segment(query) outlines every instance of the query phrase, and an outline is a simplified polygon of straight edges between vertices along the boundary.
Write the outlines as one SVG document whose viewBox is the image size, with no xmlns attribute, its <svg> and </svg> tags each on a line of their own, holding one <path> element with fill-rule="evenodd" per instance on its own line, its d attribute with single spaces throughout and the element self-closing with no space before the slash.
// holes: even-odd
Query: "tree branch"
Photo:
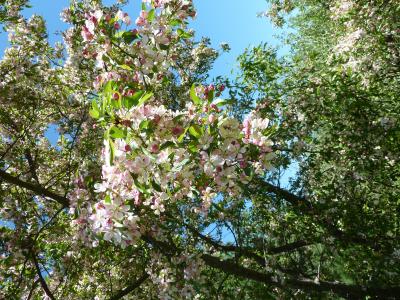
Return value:
<svg viewBox="0 0 400 300">
<path fill-rule="evenodd" d="M 304 240 L 293 242 L 288 244 L 276 247 L 271 247 L 266 249 L 266 252 L 269 254 L 277 254 L 289 252 L 293 251 L 299 248 L 301 248 L 312 244 Z"/>
<path fill-rule="evenodd" d="M 110 298 L 108 299 L 111 300 L 117 300 L 127 295 L 133 291 L 141 285 L 149 276 L 147 273 L 144 273 L 140 278 L 133 282 L 125 288 Z"/>
<path fill-rule="evenodd" d="M 34 161 L 30 150 L 28 149 L 26 149 L 25 152 L 25 156 L 28 162 L 31 175 L 35 180 L 38 184 L 40 184 L 38 176 L 36 172 L 36 165 Z"/>
<path fill-rule="evenodd" d="M 308 279 L 291 279 L 277 280 L 274 275 L 261 273 L 238 265 L 228 260 L 223 261 L 213 256 L 203 253 L 202 258 L 207 265 L 220 270 L 228 274 L 231 274 L 240 277 L 263 283 L 281 288 L 292 288 L 301 289 L 304 291 L 329 292 L 348 297 L 349 296 L 357 297 L 372 296 L 383 298 L 391 298 L 395 299 L 400 293 L 400 287 L 377 288 L 358 285 L 349 285 L 337 282 L 320 281 L 318 282 Z"/>
<path fill-rule="evenodd" d="M 38 279 L 34 281 L 27 297 L 26 300 L 30 300 L 32 298 L 34 290 L 35 290 L 37 285 L 39 281 L 39 279 Z"/>
<path fill-rule="evenodd" d="M 50 290 L 46 282 L 41 273 L 41 271 L 35 254 L 32 250 L 31 253 L 32 260 L 35 266 L 37 274 L 38 274 L 40 283 L 47 296 L 52 300 L 56 300 L 54 296 Z"/>
<path fill-rule="evenodd" d="M 208 244 L 218 249 L 225 251 L 238 253 L 239 255 L 243 255 L 247 257 L 255 260 L 260 266 L 265 266 L 265 258 L 257 253 L 253 252 L 255 249 L 248 247 L 245 248 L 232 245 L 227 245 L 221 244 L 210 237 L 204 235 L 196 230 L 196 229 L 189 225 L 185 225 L 193 234 Z M 289 243 L 289 244 L 278 247 L 267 248 L 265 252 L 267 254 L 278 254 L 292 251 L 298 248 L 306 246 L 311 244 L 305 241 L 299 241 L 297 242 Z"/>
<path fill-rule="evenodd" d="M 297 206 L 298 207 L 305 208 L 306 210 L 310 210 L 312 209 L 312 205 L 306 198 L 298 196 L 284 189 L 271 184 L 265 181 L 266 180 L 258 179 L 260 180 L 255 180 L 254 184 L 262 188 L 266 191 L 274 194 L 277 196 L 281 197 L 293 205 Z"/>
<path fill-rule="evenodd" d="M 396 298 L 400 293 L 400 287 L 377 288 L 358 285 L 348 285 L 343 283 L 337 282 L 320 281 L 316 282 L 314 280 L 301 278 L 289 278 L 277 279 L 275 274 L 264 273 L 240 266 L 231 260 L 221 260 L 218 258 L 208 254 L 202 254 L 201 257 L 206 265 L 224 272 L 225 273 L 274 286 L 280 288 L 289 288 L 300 289 L 304 291 L 329 292 L 348 297 L 348 296 L 361 297 L 365 296 L 388 297 Z M 150 237 L 141 237 L 146 241 L 152 244 L 161 250 L 164 254 L 169 256 L 178 253 L 179 249 L 174 245 L 156 240 Z"/>
<path fill-rule="evenodd" d="M 41 186 L 37 185 L 27 182 L 23 181 L 18 178 L 13 176 L 2 170 L 0 170 L 0 179 L 8 183 L 13 184 L 18 186 L 29 190 L 37 194 L 37 195 L 44 196 L 51 198 L 59 203 L 64 207 L 68 207 L 69 205 L 69 200 L 65 197 L 59 195 Z"/>
</svg>

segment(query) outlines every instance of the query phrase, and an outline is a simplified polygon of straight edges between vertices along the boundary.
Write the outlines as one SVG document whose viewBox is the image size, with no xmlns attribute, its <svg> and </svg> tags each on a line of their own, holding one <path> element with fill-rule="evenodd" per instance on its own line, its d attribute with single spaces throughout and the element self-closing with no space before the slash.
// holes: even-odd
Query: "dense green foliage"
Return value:
<svg viewBox="0 0 400 300">
<path fill-rule="evenodd" d="M 296 30 L 285 38 L 291 50 L 291 55 L 278 59 L 275 52 L 266 46 L 249 49 L 240 57 L 242 72 L 238 81 L 247 93 L 253 90 L 259 94 L 258 102 L 264 106 L 261 110 L 271 119 L 279 119 L 280 126 L 274 137 L 277 149 L 281 149 L 280 162 L 284 168 L 290 165 L 299 172 L 291 185 L 293 190 L 307 199 L 308 206 L 286 205 L 282 215 L 277 214 L 268 206 L 266 214 L 272 217 L 277 237 L 282 237 L 283 230 L 292 240 L 303 239 L 317 244 L 295 254 L 286 266 L 291 267 L 295 266 L 310 277 L 376 286 L 399 285 L 399 208 L 400 191 L 399 187 L 400 81 L 399 75 L 400 67 L 400 4 L 396 1 L 293 1 L 291 8 L 296 8 L 290 17 L 286 17 L 289 27 Z M 285 19 L 280 15 L 285 9 L 285 3 L 274 3 L 269 14 L 281 21 Z M 265 226 L 271 227 L 271 220 L 267 219 Z"/>
</svg>

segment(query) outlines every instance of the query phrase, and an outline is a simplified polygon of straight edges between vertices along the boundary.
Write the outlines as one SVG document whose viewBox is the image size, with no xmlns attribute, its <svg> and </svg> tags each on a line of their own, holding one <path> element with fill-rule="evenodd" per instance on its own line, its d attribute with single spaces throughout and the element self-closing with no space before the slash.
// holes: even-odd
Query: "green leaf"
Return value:
<svg viewBox="0 0 400 300">
<path fill-rule="evenodd" d="M 139 101 L 137 105 L 138 106 L 140 106 L 150 99 L 153 95 L 153 93 L 151 92 L 146 92 L 139 100 Z"/>
<path fill-rule="evenodd" d="M 178 19 L 174 19 L 170 21 L 169 24 L 170 26 L 174 26 L 181 25 L 182 23 L 182 21 Z"/>
<path fill-rule="evenodd" d="M 155 16 L 155 9 L 151 9 L 148 14 L 147 19 L 149 22 L 150 23 L 154 20 Z"/>
<path fill-rule="evenodd" d="M 92 106 L 91 104 L 92 108 L 89 111 L 89 113 L 92 118 L 97 119 L 100 117 L 100 109 L 98 105 L 96 100 L 92 100 Z"/>
<path fill-rule="evenodd" d="M 138 34 L 136 34 L 131 31 L 125 31 L 124 33 L 123 31 L 122 38 L 123 38 L 125 43 L 129 44 L 133 42 L 133 41 L 139 37 Z"/>
<path fill-rule="evenodd" d="M 92 118 L 97 119 L 100 117 L 100 113 L 99 112 L 92 109 L 90 109 L 89 112 L 89 114 Z"/>
<path fill-rule="evenodd" d="M 116 126 L 112 126 L 109 130 L 109 135 L 113 138 L 125 138 L 126 136 L 126 132 L 118 127 Z"/>
<path fill-rule="evenodd" d="M 142 10 L 146 11 L 146 6 L 145 2 L 142 2 L 141 9 L 142 7 Z"/>
<path fill-rule="evenodd" d="M 194 104 L 196 105 L 200 105 L 202 102 L 202 100 L 197 96 L 196 91 L 197 90 L 195 90 L 197 86 L 195 85 L 197 84 L 193 84 L 190 90 L 190 97 Z"/>
<path fill-rule="evenodd" d="M 111 106 L 118 109 L 121 108 L 121 94 L 119 92 L 115 91 L 114 91 L 111 97 L 112 97 L 111 102 Z M 118 94 L 118 100 L 115 100 L 113 97 L 114 94 Z"/>
<path fill-rule="evenodd" d="M 126 31 L 122 31 L 124 30 L 120 31 L 117 31 L 119 32 L 115 33 L 114 37 L 118 39 L 119 38 L 121 38 Z"/>
<path fill-rule="evenodd" d="M 168 50 L 169 49 L 169 45 L 159 44 L 160 49 L 163 50 Z"/>
<path fill-rule="evenodd" d="M 178 115 L 172 119 L 172 122 L 175 124 L 179 122 L 180 120 L 184 115 L 185 114 L 181 114 L 179 115 Z"/>
<path fill-rule="evenodd" d="M 109 194 L 107 194 L 104 199 L 104 202 L 107 204 L 111 204 L 111 198 Z"/>
<path fill-rule="evenodd" d="M 174 159 L 175 153 L 176 152 L 172 152 L 168 155 L 168 159 L 171 161 Z"/>
<path fill-rule="evenodd" d="M 211 103 L 214 98 L 214 91 L 212 90 L 213 91 L 209 91 L 208 96 L 208 101 Z"/>
<path fill-rule="evenodd" d="M 192 37 L 192 34 L 188 33 L 189 32 L 186 32 L 180 28 L 177 29 L 178 36 L 184 39 L 187 39 Z"/>
<path fill-rule="evenodd" d="M 265 136 L 270 136 L 274 134 L 277 130 L 278 126 L 277 128 L 277 125 L 272 125 L 274 126 L 269 127 L 262 131 L 262 134 Z"/>
<path fill-rule="evenodd" d="M 151 159 L 154 160 L 156 160 L 156 156 L 155 156 L 151 153 L 144 147 L 142 146 L 141 148 L 143 153 Z"/>
<path fill-rule="evenodd" d="M 111 80 L 107 82 L 104 87 L 103 92 L 105 94 L 112 94 L 113 90 L 114 81 Z"/>
<path fill-rule="evenodd" d="M 164 143 L 160 146 L 160 151 L 161 151 L 169 147 L 174 147 L 175 145 L 175 143 L 171 141 L 168 141 Z"/>
<path fill-rule="evenodd" d="M 140 183 L 137 179 L 137 177 L 133 177 L 134 181 L 134 184 L 137 190 L 142 193 L 145 194 L 147 193 L 147 190 L 145 185 Z"/>
<path fill-rule="evenodd" d="M 186 128 L 184 132 L 179 136 L 177 140 L 178 140 L 178 141 L 180 144 L 183 140 L 188 130 L 188 128 Z"/>
<path fill-rule="evenodd" d="M 188 145 L 188 147 L 189 151 L 193 153 L 197 153 L 198 151 L 198 147 L 197 149 L 198 144 L 199 143 L 195 141 L 191 141 Z"/>
<path fill-rule="evenodd" d="M 142 96 L 144 93 L 144 91 L 138 91 L 132 96 L 124 97 L 122 101 L 122 105 L 126 108 L 129 109 L 133 107 L 133 106 L 137 106 L 139 102 L 139 100 Z"/>
<path fill-rule="evenodd" d="M 109 139 L 110 153 L 110 164 L 112 165 L 114 160 L 115 154 L 115 145 L 111 139 Z"/>
<path fill-rule="evenodd" d="M 151 124 L 151 120 L 143 120 L 139 125 L 139 129 L 141 130 L 145 130 L 149 128 Z"/>
<path fill-rule="evenodd" d="M 125 64 L 119 66 L 121 67 L 121 68 L 125 70 L 131 71 L 133 69 L 131 67 Z"/>
<path fill-rule="evenodd" d="M 197 139 L 198 139 L 202 136 L 203 132 L 202 128 L 198 125 L 197 124 L 193 124 L 193 125 L 189 127 L 189 133 L 194 137 Z"/>
<path fill-rule="evenodd" d="M 151 182 L 152 186 L 154 189 L 155 190 L 158 192 L 162 192 L 162 189 L 160 185 L 158 184 L 153 180 Z"/>
<path fill-rule="evenodd" d="M 214 100 L 213 103 L 214 104 L 218 107 L 221 107 L 227 105 L 231 105 L 235 103 L 235 100 L 233 99 L 224 99 L 218 98 Z"/>
</svg>

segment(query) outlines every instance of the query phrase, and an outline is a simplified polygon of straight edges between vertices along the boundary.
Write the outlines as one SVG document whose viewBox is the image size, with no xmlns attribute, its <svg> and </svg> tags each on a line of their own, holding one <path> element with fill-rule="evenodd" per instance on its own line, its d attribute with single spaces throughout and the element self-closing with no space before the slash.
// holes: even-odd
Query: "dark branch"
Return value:
<svg viewBox="0 0 400 300">
<path fill-rule="evenodd" d="M 271 247 L 266 249 L 266 253 L 273 254 L 277 254 L 289 252 L 293 251 L 299 248 L 301 248 L 312 244 L 308 242 L 303 240 L 301 240 L 299 241 L 293 242 L 288 244 L 276 247 Z"/>
<path fill-rule="evenodd" d="M 203 254 L 202 258 L 207 265 L 220 270 L 226 273 L 274 286 L 281 288 L 292 288 L 301 289 L 305 291 L 330 292 L 347 297 L 350 296 L 356 297 L 373 296 L 384 298 L 391 298 L 395 299 L 400 293 L 400 287 L 377 288 L 373 287 L 368 287 L 357 285 L 349 285 L 337 282 L 331 282 L 323 281 L 315 282 L 314 280 L 306 279 L 285 279 L 280 281 L 270 274 L 266 274 L 240 266 L 229 260 L 222 261 L 215 257 L 207 254 Z"/>
<path fill-rule="evenodd" d="M 261 179 L 255 181 L 255 185 L 259 186 L 269 193 L 272 193 L 277 196 L 282 198 L 287 201 L 295 207 L 299 209 L 300 212 L 312 215 L 317 215 L 318 213 L 312 205 L 310 201 L 303 197 L 298 196 L 286 190 L 279 187 L 273 185 Z M 339 229 L 333 224 L 328 220 L 324 219 L 320 219 L 319 221 L 331 235 L 338 239 L 347 243 L 352 243 L 364 245 L 368 246 L 375 250 L 380 250 L 380 245 L 377 241 L 371 240 L 357 236 L 349 235 L 345 232 Z"/>
<path fill-rule="evenodd" d="M 52 300 L 56 300 L 54 296 L 50 290 L 45 280 L 42 275 L 36 256 L 32 251 L 31 254 L 32 260 L 35 266 L 38 277 L 39 275 L 39 280 L 42 287 L 48 297 Z"/>
<path fill-rule="evenodd" d="M 306 198 L 298 196 L 282 188 L 276 186 L 265 181 L 261 179 L 259 179 L 254 182 L 257 186 L 262 188 L 263 189 L 267 192 L 275 194 L 277 196 L 282 198 L 290 203 L 295 206 L 302 208 L 307 208 L 305 209 L 310 210 L 312 209 L 312 205 Z"/>
<path fill-rule="evenodd" d="M 195 236 L 199 238 L 208 244 L 218 249 L 229 252 L 235 252 L 243 255 L 249 258 L 252 258 L 260 264 L 264 266 L 265 264 L 265 259 L 261 256 L 255 253 L 254 251 L 259 250 L 266 254 L 278 254 L 293 251 L 297 249 L 312 244 L 303 240 L 287 244 L 282 246 L 276 247 L 270 247 L 266 249 L 258 249 L 254 247 L 240 247 L 233 245 L 229 245 L 221 244 L 217 241 L 208 236 L 201 233 L 194 227 L 173 217 L 173 215 L 167 212 L 166 215 L 174 221 L 180 224 L 185 227 Z"/>
<path fill-rule="evenodd" d="M 53 192 L 38 185 L 23 181 L 18 178 L 13 176 L 2 170 L 0 170 L 0 179 L 8 183 L 13 184 L 18 186 L 29 190 L 37 194 L 37 195 L 44 196 L 51 198 L 59 203 L 64 207 L 68 207 L 69 205 L 69 200 L 65 197 L 59 195 Z"/>
<path fill-rule="evenodd" d="M 144 273 L 140 278 L 133 282 L 125 288 L 110 298 L 108 299 L 111 300 L 117 300 L 127 295 L 139 287 L 149 276 L 147 273 Z"/>
<path fill-rule="evenodd" d="M 27 298 L 26 299 L 26 300 L 30 300 L 32 298 L 34 290 L 35 290 L 38 283 L 39 283 L 39 279 L 38 279 L 34 281 L 31 288 Z"/>
<path fill-rule="evenodd" d="M 204 254 L 200 256 L 207 265 L 213 268 L 218 269 L 228 274 L 259 282 L 280 288 L 288 288 L 301 289 L 304 291 L 330 292 L 347 297 L 349 296 L 358 297 L 370 296 L 385 297 L 395 297 L 400 294 L 400 287 L 377 288 L 358 285 L 348 285 L 343 283 L 337 282 L 320 281 L 316 282 L 313 280 L 300 278 L 286 278 L 279 280 L 274 274 L 270 274 L 243 267 L 231 260 L 221 260 L 209 254 Z M 149 237 L 141 237 L 146 241 L 160 249 L 160 251 L 169 256 L 178 253 L 179 249 L 175 245 L 159 241 Z"/>
<path fill-rule="evenodd" d="M 40 184 L 38 176 L 36 172 L 36 165 L 34 161 L 31 153 L 29 149 L 26 149 L 25 152 L 25 156 L 28 162 L 29 166 L 30 172 L 32 176 L 38 184 Z"/>
<path fill-rule="evenodd" d="M 205 235 L 200 232 L 194 227 L 188 224 L 180 222 L 185 227 L 195 236 L 199 238 L 208 244 L 218 249 L 229 252 L 234 252 L 240 255 L 243 255 L 249 258 L 253 259 L 258 263 L 263 266 L 265 265 L 265 258 L 258 254 L 253 251 L 259 250 L 266 254 L 270 254 L 270 255 L 283 253 L 290 252 L 302 247 L 312 244 L 303 240 L 298 241 L 281 246 L 277 247 L 270 247 L 266 249 L 259 249 L 252 247 L 240 247 L 233 245 L 229 245 L 221 244 L 217 241 L 208 236 Z M 172 215 L 167 213 L 168 217 L 179 223 L 179 220 L 172 217 Z"/>
</svg>

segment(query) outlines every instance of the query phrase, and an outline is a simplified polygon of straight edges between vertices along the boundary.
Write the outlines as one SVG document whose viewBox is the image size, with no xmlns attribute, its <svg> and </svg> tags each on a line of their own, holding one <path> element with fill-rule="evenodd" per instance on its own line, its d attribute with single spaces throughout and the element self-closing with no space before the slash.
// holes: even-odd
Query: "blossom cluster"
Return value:
<svg viewBox="0 0 400 300">
<path fill-rule="evenodd" d="M 190 33 L 185 31 L 186 19 L 190 17 L 196 17 L 191 0 L 165 1 L 159 1 L 144 1 L 141 12 L 134 22 L 136 28 L 131 28 L 132 22 L 131 18 L 127 13 L 120 10 L 116 11 L 109 8 L 88 9 L 84 14 L 84 22 L 80 27 L 80 32 L 83 42 L 83 47 L 81 53 L 75 53 L 71 56 L 80 56 L 89 61 L 94 61 L 99 73 L 96 79 L 95 88 L 99 88 L 109 80 L 124 80 L 128 82 L 136 82 L 140 84 L 151 85 L 162 82 L 177 57 L 176 47 L 179 43 L 180 39 L 190 37 Z M 63 20 L 71 22 L 71 12 L 67 9 L 62 12 Z M 69 37 L 65 41 L 70 44 L 73 40 Z M 69 35 L 77 34 L 73 30 Z"/>
<path fill-rule="evenodd" d="M 330 9 L 332 14 L 331 18 L 334 20 L 337 20 L 345 16 L 354 8 L 355 4 L 353 1 L 349 0 L 342 1 L 342 0 L 341 1 L 337 1 Z"/>
<path fill-rule="evenodd" d="M 228 116 L 213 103 L 206 102 L 196 105 L 190 102 L 184 110 L 174 111 L 161 106 L 146 104 L 129 109 L 121 108 L 115 112 L 120 125 L 109 127 L 108 132 L 111 137 L 117 137 L 105 141 L 103 152 L 102 182 L 95 185 L 95 192 L 100 194 L 100 200 L 90 209 L 91 214 L 88 218 L 94 232 L 104 234 L 104 238 L 125 246 L 134 242 L 141 235 L 150 229 L 141 223 L 142 215 L 146 211 L 145 217 L 162 215 L 169 204 L 181 201 L 186 201 L 192 204 L 195 211 L 206 215 L 214 198 L 218 193 L 239 194 L 242 187 L 250 181 L 253 171 L 261 172 L 269 168 L 273 157 L 269 147 L 270 142 L 263 132 L 268 126 L 268 120 L 249 115 L 242 125 L 237 119 Z M 76 193 L 75 198 L 81 200 L 89 200 L 89 193 Z"/>
<path fill-rule="evenodd" d="M 197 299 L 199 295 L 196 292 L 196 287 L 205 280 L 201 274 L 204 263 L 200 258 L 193 254 L 183 253 L 178 257 L 174 258 L 170 261 L 164 260 L 161 254 L 156 252 L 152 257 L 150 264 L 146 271 L 157 288 L 158 297 L 161 299 Z M 183 281 L 183 286 L 179 287 L 175 283 Z"/>
<path fill-rule="evenodd" d="M 136 21 L 137 28 L 125 31 L 120 30 L 122 23 L 128 25 L 132 22 L 127 14 L 121 11 L 114 12 L 98 9 L 86 12 L 81 31 L 84 46 L 83 55 L 89 60 L 95 58 L 98 67 L 104 71 L 95 79 L 95 87 L 99 89 L 101 97 L 93 101 L 91 114 L 106 130 L 102 159 L 102 181 L 89 188 L 81 179 L 70 196 L 73 202 L 72 211 L 78 210 L 79 216 L 74 222 L 83 238 L 90 242 L 89 237 L 94 234 L 123 247 L 134 244 L 140 236 L 159 234 L 158 219 L 167 213 L 169 206 L 184 203 L 191 206 L 193 212 L 206 216 L 216 196 L 220 194 L 238 195 L 255 173 L 259 174 L 269 168 L 273 157 L 266 132 L 269 122 L 253 114 L 249 115 L 243 124 L 228 115 L 223 108 L 226 103 L 220 99 L 216 99 L 226 88 L 222 85 L 193 85 L 184 108 L 172 110 L 164 105 L 163 99 L 157 99 L 148 89 L 151 84 L 156 85 L 170 69 L 170 63 L 174 61 L 173 44 L 191 37 L 184 29 L 184 20 L 195 15 L 191 2 L 185 1 L 166 1 L 144 2 L 143 9 Z M 68 13 L 64 12 L 65 19 L 69 19 Z"/>
</svg>

